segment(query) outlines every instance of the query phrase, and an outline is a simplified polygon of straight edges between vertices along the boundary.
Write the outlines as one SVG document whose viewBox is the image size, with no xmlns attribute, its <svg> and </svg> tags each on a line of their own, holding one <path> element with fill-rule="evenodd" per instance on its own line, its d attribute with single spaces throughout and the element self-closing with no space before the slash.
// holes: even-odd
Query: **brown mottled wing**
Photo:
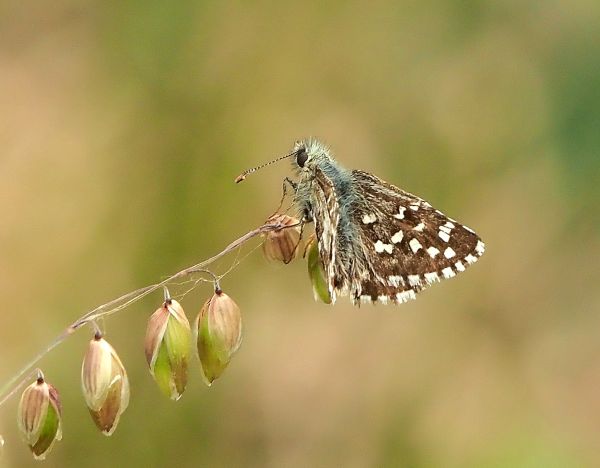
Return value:
<svg viewBox="0 0 600 468">
<path fill-rule="evenodd" d="M 318 249 L 325 273 L 327 285 L 333 302 L 335 302 L 336 294 L 334 283 L 336 257 L 337 253 L 336 248 L 336 244 L 339 215 L 338 202 L 334 187 L 330 180 L 317 167 L 313 181 L 312 194 L 313 198 L 312 203 L 312 209 L 315 226 L 315 230 L 318 241 Z"/>
<path fill-rule="evenodd" d="M 355 278 L 361 288 L 353 288 L 355 302 L 391 302 L 400 303 L 415 298 L 415 294 L 432 283 L 445 278 L 451 278 L 476 261 L 484 253 L 484 245 L 480 238 L 469 228 L 448 217 L 425 201 L 390 184 L 366 172 L 354 170 L 352 176 L 354 187 L 361 197 L 355 204 L 352 215 L 355 226 L 359 226 L 360 238 L 370 272 L 367 278 Z"/>
</svg>

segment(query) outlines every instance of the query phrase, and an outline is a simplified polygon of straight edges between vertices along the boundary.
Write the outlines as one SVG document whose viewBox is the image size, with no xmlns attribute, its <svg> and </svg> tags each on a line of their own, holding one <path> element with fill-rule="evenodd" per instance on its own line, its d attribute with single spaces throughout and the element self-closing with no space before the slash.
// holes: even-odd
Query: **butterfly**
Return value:
<svg viewBox="0 0 600 468">
<path fill-rule="evenodd" d="M 285 157 L 293 156 L 293 163 L 298 179 L 293 185 L 295 192 L 294 201 L 304 222 L 314 222 L 319 255 L 332 303 L 340 296 L 349 295 L 354 304 L 368 303 L 399 304 L 416 298 L 416 294 L 435 282 L 455 276 L 477 261 L 484 253 L 485 245 L 475 232 L 434 208 L 426 201 L 395 186 L 367 172 L 345 169 L 334 159 L 329 148 L 315 138 L 297 141 L 292 152 Z"/>
</svg>

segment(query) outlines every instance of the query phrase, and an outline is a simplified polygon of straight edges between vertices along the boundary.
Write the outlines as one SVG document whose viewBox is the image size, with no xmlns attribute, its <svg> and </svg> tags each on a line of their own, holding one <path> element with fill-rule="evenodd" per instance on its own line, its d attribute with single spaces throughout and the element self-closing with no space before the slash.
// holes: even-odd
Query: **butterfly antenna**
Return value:
<svg viewBox="0 0 600 468">
<path fill-rule="evenodd" d="M 244 180 L 245 180 L 248 175 L 257 171 L 265 167 L 281 160 L 295 155 L 296 151 L 293 152 L 288 154 L 271 161 L 255 167 L 245 170 L 243 173 L 236 177 L 235 182 L 236 183 L 238 183 Z"/>
</svg>

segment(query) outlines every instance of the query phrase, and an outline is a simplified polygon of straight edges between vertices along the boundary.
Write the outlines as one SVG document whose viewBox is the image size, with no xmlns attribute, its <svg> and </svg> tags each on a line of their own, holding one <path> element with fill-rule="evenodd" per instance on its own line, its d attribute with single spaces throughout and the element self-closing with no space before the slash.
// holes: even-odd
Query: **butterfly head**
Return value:
<svg viewBox="0 0 600 468">
<path fill-rule="evenodd" d="M 293 164 L 299 171 L 304 172 L 313 173 L 315 167 L 324 165 L 332 161 L 329 148 L 319 141 L 313 138 L 309 138 L 304 140 L 300 140 L 296 142 L 293 151 L 294 157 Z"/>
</svg>

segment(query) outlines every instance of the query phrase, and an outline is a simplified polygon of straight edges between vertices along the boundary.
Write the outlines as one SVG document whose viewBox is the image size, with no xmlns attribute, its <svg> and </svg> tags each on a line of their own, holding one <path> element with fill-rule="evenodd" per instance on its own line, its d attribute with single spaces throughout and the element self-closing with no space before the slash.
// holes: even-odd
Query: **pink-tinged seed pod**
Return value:
<svg viewBox="0 0 600 468">
<path fill-rule="evenodd" d="M 265 257 L 269 260 L 282 262 L 286 264 L 292 261 L 298 253 L 300 240 L 300 231 L 298 219 L 285 215 L 274 215 L 265 222 L 271 224 L 280 223 L 282 228 L 275 231 L 270 231 L 264 234 L 264 241 L 262 246 Z"/>
<path fill-rule="evenodd" d="M 81 378 L 83 395 L 93 420 L 105 436 L 111 436 L 118 424 L 121 415 L 127 407 L 129 402 L 130 390 L 126 371 L 114 348 L 97 332 L 90 342 L 82 365 Z"/>
<path fill-rule="evenodd" d="M 62 439 L 62 431 L 61 406 L 58 391 L 51 385 L 46 383 L 41 372 L 38 379 L 24 390 L 18 408 L 18 426 L 26 443 L 30 448 L 35 459 L 43 460 L 50 451 L 56 441 Z"/>
<path fill-rule="evenodd" d="M 187 383 L 188 366 L 191 349 L 192 338 L 190 325 L 182 307 L 176 300 L 168 298 L 163 304 L 149 319 L 145 341 L 145 355 L 151 374 L 162 392 L 173 400 L 178 400 L 184 391 Z"/>
<path fill-rule="evenodd" d="M 234 301 L 218 287 L 215 293 L 203 306 L 195 322 L 195 330 L 197 334 L 197 348 L 205 383 L 210 386 L 214 380 L 221 375 L 228 365 L 233 355 L 240 346 L 242 338 L 242 325 L 240 309 Z"/>
<path fill-rule="evenodd" d="M 316 240 L 312 238 L 307 247 L 308 251 L 307 258 L 308 271 L 312 286 L 315 300 L 321 299 L 320 300 L 327 304 L 331 304 L 331 297 L 327 285 L 321 260 L 320 259 L 318 248 Z"/>
</svg>

